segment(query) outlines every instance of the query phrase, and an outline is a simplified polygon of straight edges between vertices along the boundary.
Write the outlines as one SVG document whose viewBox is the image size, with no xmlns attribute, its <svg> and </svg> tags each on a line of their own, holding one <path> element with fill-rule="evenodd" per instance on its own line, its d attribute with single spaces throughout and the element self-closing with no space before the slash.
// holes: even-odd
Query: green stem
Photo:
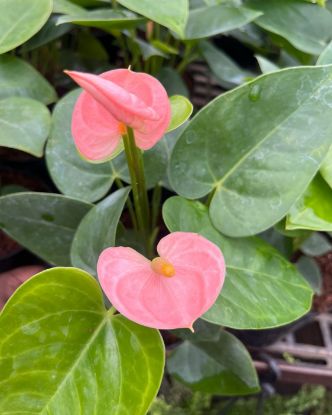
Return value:
<svg viewBox="0 0 332 415">
<path fill-rule="evenodd" d="M 148 254 L 150 250 L 149 244 L 150 222 L 150 216 L 149 205 L 146 187 L 142 155 L 141 151 L 136 147 L 133 129 L 127 127 L 127 133 L 123 135 L 123 139 L 129 172 L 130 173 L 133 197 L 137 220 L 138 229 L 141 233 L 146 245 L 147 253 Z"/>
<path fill-rule="evenodd" d="M 132 202 L 129 196 L 128 197 L 126 201 L 126 202 L 129 213 L 133 227 L 136 230 L 138 230 L 137 223 L 137 221 L 135 213 Z M 119 188 L 123 188 L 124 186 L 122 182 L 119 178 L 115 178 L 115 182 L 118 187 Z"/>
</svg>

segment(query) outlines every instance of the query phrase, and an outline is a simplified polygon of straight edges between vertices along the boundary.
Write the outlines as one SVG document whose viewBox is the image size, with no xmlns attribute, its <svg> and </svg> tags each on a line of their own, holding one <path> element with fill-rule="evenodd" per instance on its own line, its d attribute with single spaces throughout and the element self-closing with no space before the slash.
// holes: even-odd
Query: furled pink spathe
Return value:
<svg viewBox="0 0 332 415">
<path fill-rule="evenodd" d="M 72 71 L 65 71 L 74 81 L 84 89 L 77 101 L 74 109 L 72 121 L 72 132 L 75 143 L 82 156 L 92 161 L 102 161 L 110 158 L 118 147 L 126 126 L 134 129 L 136 145 L 141 149 L 146 150 L 152 147 L 162 138 L 170 123 L 171 110 L 169 100 L 165 89 L 157 79 L 145 73 L 137 73 L 127 69 L 119 69 L 106 72 L 100 75 L 96 75 Z"/>
<path fill-rule="evenodd" d="M 225 274 L 225 265 L 223 256 L 219 248 L 207 239 L 197 234 L 184 232 L 176 232 L 170 234 L 162 239 L 157 246 L 157 251 L 162 261 L 175 269 L 172 273 L 167 267 L 168 277 L 156 272 L 152 266 L 152 262 L 131 248 L 123 247 L 112 247 L 103 251 L 99 258 L 97 268 L 100 283 L 106 295 L 114 307 L 126 317 L 142 325 L 162 329 L 192 328 L 193 323 L 213 305 L 218 296 L 223 285 Z"/>
</svg>

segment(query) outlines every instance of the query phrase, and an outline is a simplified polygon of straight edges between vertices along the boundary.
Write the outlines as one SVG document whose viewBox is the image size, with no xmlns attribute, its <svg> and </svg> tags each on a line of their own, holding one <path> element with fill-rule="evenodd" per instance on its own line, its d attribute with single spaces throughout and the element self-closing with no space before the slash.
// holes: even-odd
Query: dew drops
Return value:
<svg viewBox="0 0 332 415">
<path fill-rule="evenodd" d="M 257 84 L 256 84 L 252 86 L 249 92 L 249 99 L 254 102 L 258 101 L 260 99 L 261 91 L 261 86 Z"/>
</svg>

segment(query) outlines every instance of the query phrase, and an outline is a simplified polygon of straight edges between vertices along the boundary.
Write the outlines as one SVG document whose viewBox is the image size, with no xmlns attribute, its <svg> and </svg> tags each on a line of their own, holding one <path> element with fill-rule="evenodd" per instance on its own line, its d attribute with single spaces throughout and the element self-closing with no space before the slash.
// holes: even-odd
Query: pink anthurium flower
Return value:
<svg viewBox="0 0 332 415">
<path fill-rule="evenodd" d="M 97 75 L 72 71 L 65 71 L 74 81 L 84 89 L 77 101 L 74 109 L 72 121 L 72 133 L 77 149 L 85 159 L 97 162 L 101 162 L 110 158 L 120 145 L 122 135 L 126 132 L 126 126 L 130 127 L 134 130 L 136 145 L 141 149 L 146 150 L 152 147 L 162 138 L 170 123 L 171 109 L 166 91 L 160 82 L 155 78 L 147 74 L 134 72 L 129 69 L 116 69 Z"/>
<path fill-rule="evenodd" d="M 168 235 L 159 242 L 157 249 L 159 256 L 151 261 L 129 247 L 112 247 L 103 251 L 99 258 L 97 268 L 99 280 L 106 295 L 117 310 L 129 319 L 145 326 L 161 329 L 192 328 L 195 321 L 212 306 L 218 296 L 223 285 L 225 274 L 225 265 L 223 255 L 217 246 L 205 238 L 195 233 L 183 232 L 176 232 Z"/>
</svg>

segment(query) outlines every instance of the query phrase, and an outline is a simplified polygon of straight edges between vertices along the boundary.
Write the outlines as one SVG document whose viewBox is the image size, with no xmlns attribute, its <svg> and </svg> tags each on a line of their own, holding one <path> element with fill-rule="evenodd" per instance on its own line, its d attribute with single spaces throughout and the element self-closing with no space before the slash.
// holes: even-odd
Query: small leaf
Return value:
<svg viewBox="0 0 332 415">
<path fill-rule="evenodd" d="M 53 103 L 57 98 L 55 90 L 42 75 L 38 72 L 28 63 L 14 56 L 8 55 L 2 55 L 0 58 L 0 100 L 7 97 L 18 96 L 29 97 L 42 102 L 47 105 Z"/>
<path fill-rule="evenodd" d="M 332 146 L 331 146 L 321 166 L 320 172 L 323 177 L 328 184 L 329 184 L 330 188 L 332 188 Z"/>
<path fill-rule="evenodd" d="M 322 277 L 319 266 L 315 260 L 305 256 L 303 256 L 297 261 L 296 266 L 301 273 L 308 282 L 316 294 L 320 295 L 322 292 Z"/>
<path fill-rule="evenodd" d="M 260 390 L 257 375 L 249 354 L 243 345 L 236 337 L 217 326 L 199 321 L 194 334 L 185 333 L 184 337 L 185 341 L 173 351 L 167 361 L 167 368 L 170 374 L 180 381 L 194 390 L 219 395 L 244 395 L 256 393 Z"/>
<path fill-rule="evenodd" d="M 302 244 L 300 248 L 303 253 L 310 256 L 320 256 L 332 251 L 332 245 L 323 234 L 322 234 L 315 232 L 306 239 Z"/>
<path fill-rule="evenodd" d="M 255 55 L 262 73 L 264 74 L 269 73 L 276 71 L 280 69 L 280 67 L 266 58 L 262 56 L 258 55 Z"/>
<path fill-rule="evenodd" d="M 13 97 L 0 100 L 0 146 L 12 148 L 23 151 L 38 157 L 43 156 L 44 145 L 49 134 L 51 123 L 51 119 L 50 114 L 46 106 L 39 102 L 29 98 L 17 97 Z"/>
<path fill-rule="evenodd" d="M 79 414 L 83 411 L 87 414 L 109 415 L 114 413 L 145 415 L 159 388 L 164 366 L 164 346 L 158 331 L 143 327 L 127 320 L 119 314 L 115 315 L 105 310 L 101 291 L 97 283 L 89 274 L 74 268 L 54 268 L 37 274 L 20 287 L 11 298 L 0 315 L 0 414 Z"/>
<path fill-rule="evenodd" d="M 238 65 L 228 56 L 221 50 L 214 46 L 211 42 L 205 41 L 201 41 L 199 45 L 201 53 L 208 64 L 212 72 L 216 77 L 222 86 L 228 89 L 240 84 L 245 81 L 247 77 L 253 76 L 252 73 L 243 69 Z"/>
<path fill-rule="evenodd" d="M 83 13 L 84 9 L 81 7 L 73 3 L 69 0 L 53 0 L 53 13 L 62 14 L 74 15 Z"/>
<path fill-rule="evenodd" d="M 0 0 L 0 54 L 4 53 L 13 49 L 25 42 L 41 29 L 41 28 L 46 22 L 52 11 L 52 0 Z"/>
<path fill-rule="evenodd" d="M 81 13 L 70 16 L 65 15 L 58 18 L 57 23 L 59 25 L 66 23 L 71 23 L 83 26 L 95 27 L 109 31 L 114 29 L 121 30 L 129 28 L 134 28 L 140 24 L 144 22 L 144 19 L 137 16 L 129 12 L 119 11 L 115 11 L 111 9 L 98 9 L 91 11 L 82 11 Z"/>
<path fill-rule="evenodd" d="M 146 17 L 151 20 L 164 26 L 172 30 L 179 35 L 182 36 L 187 22 L 189 5 L 187 0 L 139 0 L 141 1 L 133 0 L 118 0 L 118 3 L 127 8 Z"/>
<path fill-rule="evenodd" d="M 215 226 L 223 233 L 236 237 L 252 235 L 264 231 L 282 219 L 305 190 L 318 170 L 332 142 L 332 109 L 329 98 L 332 85 L 332 65 L 319 67 L 302 67 L 286 69 L 262 76 L 215 99 L 192 118 L 178 140 L 172 153 L 170 164 L 170 177 L 172 186 L 178 194 L 186 198 L 197 199 L 214 192 L 210 207 L 210 215 Z"/>
<path fill-rule="evenodd" d="M 215 5 L 194 9 L 189 12 L 188 22 L 185 31 L 184 39 L 197 39 L 209 37 L 241 27 L 254 20 L 262 14 L 260 11 L 255 11 L 244 7 L 240 7 L 227 4 L 219 4 Z"/>
<path fill-rule="evenodd" d="M 49 172 L 55 184 L 61 192 L 69 196 L 91 202 L 101 199 L 109 190 L 112 185 L 115 176 L 110 163 L 96 164 L 89 163 L 81 158 L 77 151 L 72 137 L 71 130 L 72 111 L 77 98 L 81 91 L 76 90 L 69 93 L 58 102 L 53 113 L 53 128 L 46 149 L 46 161 Z"/>
<path fill-rule="evenodd" d="M 299 318 L 309 310 L 311 305 L 312 291 L 306 282 L 293 265 L 289 262 L 274 248 L 262 240 L 256 237 L 237 239 L 228 238 L 219 233 L 213 226 L 210 220 L 207 208 L 199 202 L 189 201 L 177 196 L 167 200 L 163 207 L 163 217 L 166 225 L 170 231 L 197 232 L 219 246 L 224 255 L 227 271 L 224 286 L 216 302 L 202 318 L 216 324 L 239 329 L 260 329 L 281 326 Z"/>
<path fill-rule="evenodd" d="M 70 248 L 74 234 L 81 220 L 90 209 L 91 205 L 83 202 L 56 194 L 31 192 L 23 192 L 0 197 L 0 227 L 10 236 L 23 246 L 28 249 L 47 262 L 57 265 L 71 266 L 70 257 Z"/>
<path fill-rule="evenodd" d="M 325 65 L 332 64 L 332 41 L 331 41 L 322 52 L 319 57 L 316 63 L 316 65 Z"/>
<path fill-rule="evenodd" d="M 288 213 L 286 223 L 286 229 L 292 230 L 295 229 L 304 229 L 320 231 L 332 231 L 332 190 L 319 174 L 317 175 L 301 198 L 297 200 Z"/>
<path fill-rule="evenodd" d="M 180 95 L 175 95 L 170 97 L 171 111 L 171 120 L 167 132 L 174 130 L 186 122 L 190 117 L 193 111 L 193 106 L 189 100 L 185 97 Z"/>
<path fill-rule="evenodd" d="M 332 32 L 332 15 L 328 10 L 299 0 L 249 0 L 246 4 L 247 6 L 264 13 L 254 22 L 261 27 L 271 32 L 281 36 L 291 43 L 295 48 L 307 53 L 317 55 L 321 52 L 331 38 Z"/>
<path fill-rule="evenodd" d="M 118 223 L 125 203 L 131 188 L 123 188 L 113 193 L 91 209 L 81 221 L 73 239 L 71 250 L 71 259 L 73 266 L 81 268 L 95 276 L 96 274 L 96 267 L 99 256 L 104 249 L 108 247 L 114 246 Z"/>
</svg>

